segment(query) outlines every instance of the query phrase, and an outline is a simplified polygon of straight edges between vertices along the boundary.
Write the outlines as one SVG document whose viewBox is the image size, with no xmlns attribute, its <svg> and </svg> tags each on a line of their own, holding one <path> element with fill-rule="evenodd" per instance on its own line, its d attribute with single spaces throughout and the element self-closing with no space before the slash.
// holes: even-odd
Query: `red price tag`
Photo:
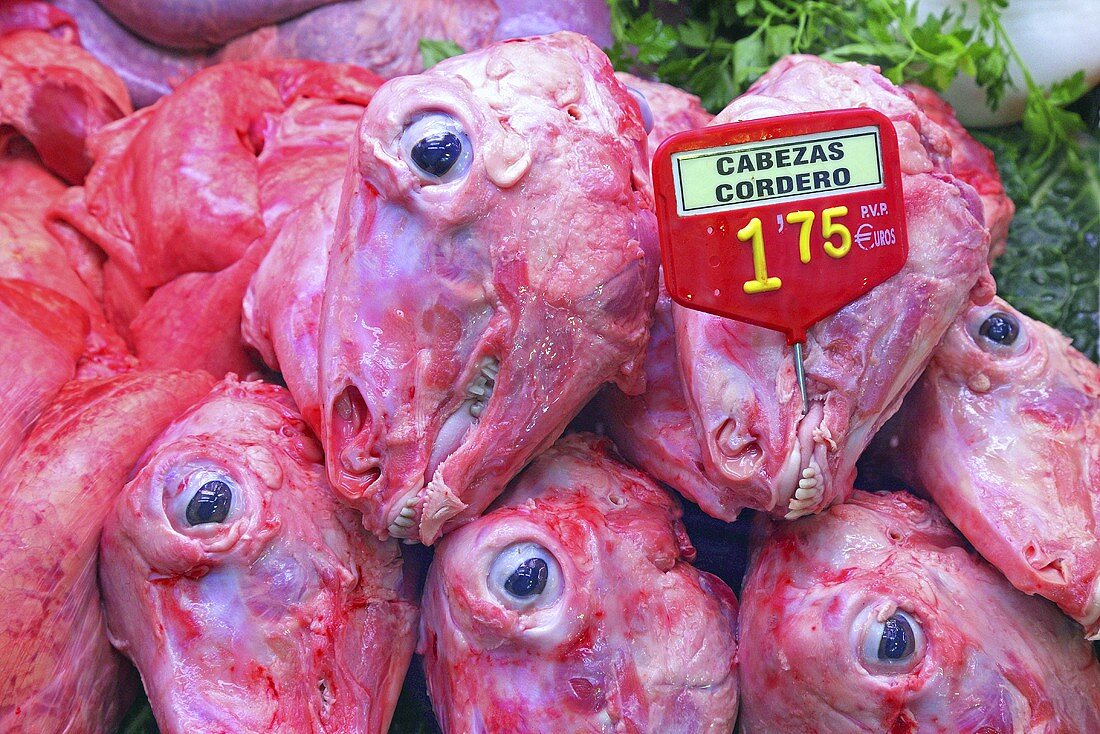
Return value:
<svg viewBox="0 0 1100 734">
<path fill-rule="evenodd" d="M 897 137 L 889 119 L 872 109 L 851 109 L 793 115 L 719 125 L 672 135 L 658 149 L 652 166 L 666 285 L 673 299 L 684 306 L 786 332 L 789 344 L 804 341 L 806 329 L 897 273 L 907 260 L 908 251 Z"/>
</svg>

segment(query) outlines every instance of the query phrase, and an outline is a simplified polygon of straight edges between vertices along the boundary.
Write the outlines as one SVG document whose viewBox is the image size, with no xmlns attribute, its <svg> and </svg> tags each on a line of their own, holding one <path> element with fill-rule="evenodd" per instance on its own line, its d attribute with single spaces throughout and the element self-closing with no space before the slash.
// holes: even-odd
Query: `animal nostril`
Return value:
<svg viewBox="0 0 1100 734">
<path fill-rule="evenodd" d="M 359 390 L 354 386 L 349 386 L 334 400 L 333 411 L 334 424 L 340 428 L 341 438 L 350 439 L 361 431 L 369 415 L 365 402 Z"/>
<path fill-rule="evenodd" d="M 726 473 L 739 477 L 747 477 L 755 472 L 762 457 L 763 453 L 757 440 L 750 434 L 744 434 L 738 430 L 736 421 L 731 418 L 725 421 L 715 435 L 717 448 L 723 460 L 721 469 Z"/>
<path fill-rule="evenodd" d="M 1050 557 L 1033 543 L 1029 543 L 1024 550 L 1027 561 L 1032 568 L 1045 582 L 1059 586 L 1065 585 L 1069 576 L 1067 560 L 1061 557 Z"/>
<path fill-rule="evenodd" d="M 368 433 L 372 424 L 369 410 L 359 390 L 353 385 L 344 389 L 333 403 L 332 416 L 332 432 L 335 446 L 342 446 L 339 455 L 340 463 L 348 473 L 361 477 L 366 484 L 371 484 L 380 476 L 379 459 L 371 450 Z"/>
</svg>

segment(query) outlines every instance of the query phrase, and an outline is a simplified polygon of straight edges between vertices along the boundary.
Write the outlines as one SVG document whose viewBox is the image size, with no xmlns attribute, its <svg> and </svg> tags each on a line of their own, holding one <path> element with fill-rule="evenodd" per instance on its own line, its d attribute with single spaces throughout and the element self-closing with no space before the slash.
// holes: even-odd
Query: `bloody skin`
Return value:
<svg viewBox="0 0 1100 734">
<path fill-rule="evenodd" d="M 741 724 L 745 731 L 775 734 L 937 734 L 941 732 L 1060 734 L 1100 731 L 1100 665 L 1076 625 L 1049 602 L 1016 591 L 999 572 L 974 553 L 933 504 L 903 492 L 871 494 L 855 491 L 848 502 L 792 524 L 760 515 L 754 536 L 754 549 L 741 600 L 739 663 L 743 698 Z"/>
<path fill-rule="evenodd" d="M 567 435 L 533 462 L 489 513 L 441 539 L 426 584 L 420 642 L 433 705 L 445 733 L 526 734 L 537 732 L 702 732 L 728 734 L 737 715 L 736 654 L 736 599 L 721 581 L 690 566 L 695 553 L 685 533 L 675 499 L 645 475 L 617 461 L 607 440 L 584 434 Z"/>
<path fill-rule="evenodd" d="M 228 378 L 172 424 L 150 447 L 104 528 L 100 574 L 112 643 L 133 660 L 140 671 L 160 730 L 167 734 L 199 732 L 386 732 L 415 641 L 416 603 L 411 599 L 396 541 L 380 541 L 365 533 L 356 512 L 338 503 L 325 481 L 320 451 L 284 388 Z"/>
<path fill-rule="evenodd" d="M 894 476 L 929 495 L 966 538 L 1021 591 L 1050 599 L 1081 624 L 1090 640 L 1100 636 L 1100 544 L 1095 527 L 1100 513 L 1100 368 L 1070 346 L 1069 340 L 1053 328 L 1027 317 L 999 298 L 987 305 L 968 308 L 952 325 L 929 366 L 894 419 L 876 439 L 875 453 Z"/>
<path fill-rule="evenodd" d="M 333 487 L 362 511 L 370 530 L 432 543 L 439 535 L 479 515 L 531 457 L 550 445 L 601 384 L 612 380 L 629 392 L 640 391 L 640 361 L 655 296 L 658 259 L 645 156 L 645 133 L 638 105 L 616 77 L 605 55 L 581 35 L 561 33 L 502 44 L 445 61 L 424 74 L 392 80 L 379 89 L 363 118 L 347 178 L 328 271 L 321 323 L 321 394 L 324 410 L 323 438 Z"/>
</svg>

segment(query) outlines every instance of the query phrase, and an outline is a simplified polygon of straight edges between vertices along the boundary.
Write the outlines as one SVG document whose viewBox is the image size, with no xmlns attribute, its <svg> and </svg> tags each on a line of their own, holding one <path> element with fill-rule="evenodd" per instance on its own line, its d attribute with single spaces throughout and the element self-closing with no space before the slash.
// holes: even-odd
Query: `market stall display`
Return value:
<svg viewBox="0 0 1100 734">
<path fill-rule="evenodd" d="M 960 70 L 1003 95 L 1006 66 L 1019 63 L 997 0 L 978 0 L 978 13 L 926 16 L 906 2 L 130 2 L 0 0 L 0 726 L 6 732 L 1090 731 L 1100 727 L 1100 668 L 1086 637 L 1096 636 L 1100 176 L 1087 72 L 1044 89 L 1028 75 L 1023 125 L 1003 132 L 964 129 L 938 95 Z M 890 275 L 863 284 L 848 301 L 822 296 L 795 359 L 781 334 L 673 304 L 658 270 L 668 191 L 649 170 L 656 149 L 672 132 L 754 129 L 752 146 L 860 118 L 899 160 L 899 198 L 889 201 L 908 243 Z M 773 219 L 786 285 L 813 299 L 814 281 L 788 273 L 822 247 L 807 211 Z M 754 258 L 734 285 L 774 287 L 751 231 L 737 239 L 717 226 L 739 254 Z M 846 260 L 839 229 L 820 222 L 827 268 Z M 801 133 L 785 133 L 776 115 L 804 114 Z"/>
</svg>

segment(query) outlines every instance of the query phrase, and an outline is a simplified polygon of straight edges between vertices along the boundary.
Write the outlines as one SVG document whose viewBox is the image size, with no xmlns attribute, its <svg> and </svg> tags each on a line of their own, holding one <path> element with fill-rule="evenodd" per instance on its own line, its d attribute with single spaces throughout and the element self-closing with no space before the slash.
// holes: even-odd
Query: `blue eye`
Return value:
<svg viewBox="0 0 1100 734">
<path fill-rule="evenodd" d="M 546 607 L 554 603 L 562 593 L 564 581 L 561 568 L 553 554 L 540 544 L 532 542 L 518 542 L 501 550 L 491 564 L 486 584 L 501 604 L 507 608 L 517 611 Z"/>
<path fill-rule="evenodd" d="M 525 560 L 514 570 L 505 583 L 505 590 L 514 596 L 520 598 L 525 598 L 541 594 L 545 589 L 548 576 L 548 565 L 544 559 L 535 557 Z"/>
<path fill-rule="evenodd" d="M 418 167 L 425 172 L 438 177 L 442 177 L 451 169 L 462 153 L 462 142 L 458 136 L 450 132 L 427 136 L 415 144 L 411 152 L 411 158 Z"/>
<path fill-rule="evenodd" d="M 912 627 L 907 619 L 903 616 L 896 614 L 885 620 L 878 648 L 878 659 L 886 661 L 898 661 L 912 656 L 915 651 L 916 641 Z"/>
<path fill-rule="evenodd" d="M 449 115 L 437 112 L 424 115 L 411 123 L 402 134 L 400 143 L 403 157 L 408 165 L 427 183 L 446 183 L 457 179 L 468 171 L 473 157 L 470 141 L 459 121 Z"/>
<path fill-rule="evenodd" d="M 876 675 L 904 675 L 913 670 L 924 657 L 926 646 L 923 630 L 913 615 L 895 608 L 892 614 L 882 621 L 878 621 L 879 613 L 878 608 L 870 607 L 864 612 L 860 654 L 862 666 L 869 672 Z"/>
<path fill-rule="evenodd" d="M 203 484 L 195 493 L 187 505 L 186 514 L 186 519 L 189 525 L 194 526 L 204 524 L 224 522 L 229 512 L 232 501 L 232 491 L 227 483 L 219 480 L 212 480 Z"/>
<path fill-rule="evenodd" d="M 1020 328 L 1017 319 L 1011 315 L 1003 312 L 995 312 L 986 318 L 979 329 L 979 334 L 986 339 L 996 344 L 1007 346 L 1013 344 L 1018 337 Z"/>
</svg>

